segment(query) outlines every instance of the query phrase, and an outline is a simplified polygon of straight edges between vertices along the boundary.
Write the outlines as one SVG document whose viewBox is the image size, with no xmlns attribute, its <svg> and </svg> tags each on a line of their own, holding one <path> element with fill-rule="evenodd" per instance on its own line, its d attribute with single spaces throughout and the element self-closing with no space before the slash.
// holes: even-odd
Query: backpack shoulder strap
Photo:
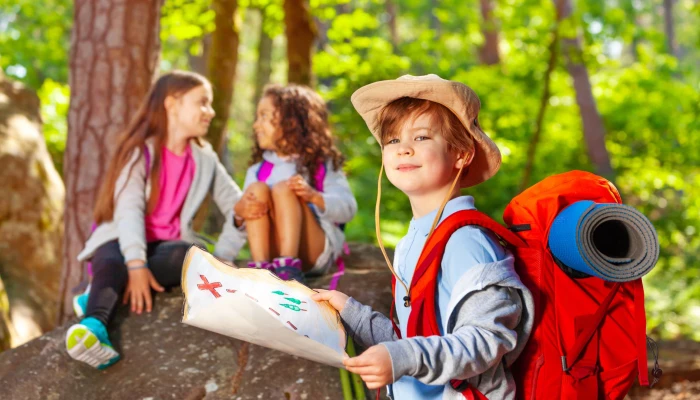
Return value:
<svg viewBox="0 0 700 400">
<path fill-rule="evenodd" d="M 324 162 L 319 162 L 316 173 L 314 178 L 315 184 L 315 188 L 320 192 L 324 192 L 324 182 L 326 175 L 327 171 L 326 170 L 326 166 Z"/>
<path fill-rule="evenodd" d="M 145 144 L 143 147 L 143 151 L 145 162 L 145 173 L 146 179 L 148 179 L 150 172 L 150 161 L 151 157 L 150 152 L 147 146 Z"/>
<path fill-rule="evenodd" d="M 275 165 L 266 160 L 263 160 L 260 165 L 256 174 L 258 181 L 262 182 L 266 182 L 269 178 L 272 172 L 274 166 Z"/>
<path fill-rule="evenodd" d="M 439 224 L 433 233 L 428 239 L 418 260 L 416 270 L 414 273 L 411 288 L 416 287 L 417 292 L 422 292 L 425 286 L 420 284 L 421 278 L 425 276 L 427 271 L 431 264 L 431 261 L 437 261 L 434 279 L 436 279 L 442 258 L 448 241 L 452 234 L 457 230 L 466 226 L 479 226 L 488 229 L 498 236 L 510 245 L 516 247 L 527 247 L 526 243 L 514 233 L 485 214 L 476 210 L 464 210 L 454 213 L 448 217 Z M 429 284 L 428 279 L 424 284 Z M 427 275 L 432 277 L 432 273 Z"/>
<path fill-rule="evenodd" d="M 436 314 L 436 304 L 437 278 L 446 246 L 452 234 L 457 230 L 465 226 L 478 226 L 488 229 L 512 246 L 517 247 L 527 247 L 526 243 L 512 232 L 485 214 L 475 210 L 465 210 L 454 213 L 441 222 L 427 241 L 420 256 L 411 286 L 411 297 L 415 295 L 416 299 L 411 299 L 412 309 L 407 326 L 408 336 L 428 336 L 440 334 Z M 485 396 L 475 387 L 465 380 L 454 379 L 449 382 L 451 387 L 462 394 L 463 398 L 467 400 L 488 400 Z"/>
</svg>

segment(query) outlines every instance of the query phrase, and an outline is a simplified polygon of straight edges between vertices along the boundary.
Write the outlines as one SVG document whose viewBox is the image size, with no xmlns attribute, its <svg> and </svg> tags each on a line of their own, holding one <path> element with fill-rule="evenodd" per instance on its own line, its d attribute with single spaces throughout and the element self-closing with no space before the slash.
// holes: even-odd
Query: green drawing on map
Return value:
<svg viewBox="0 0 700 400">
<path fill-rule="evenodd" d="M 286 308 L 290 309 L 294 311 L 301 311 L 300 307 L 296 306 L 298 305 L 286 304 L 279 304 L 282 306 Z"/>
<path fill-rule="evenodd" d="M 281 291 L 278 290 L 276 291 L 271 292 L 274 294 L 282 295 L 286 295 L 287 294 Z"/>
<path fill-rule="evenodd" d="M 298 305 L 302 303 L 303 302 L 299 300 L 294 298 L 286 297 L 285 299 L 289 301 Z"/>
</svg>

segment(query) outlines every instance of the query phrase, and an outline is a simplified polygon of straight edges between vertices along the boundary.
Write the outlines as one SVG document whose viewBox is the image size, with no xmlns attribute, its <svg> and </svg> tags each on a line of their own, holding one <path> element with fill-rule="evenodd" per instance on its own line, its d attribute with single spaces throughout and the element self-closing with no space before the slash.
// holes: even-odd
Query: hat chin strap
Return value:
<svg viewBox="0 0 700 400">
<path fill-rule="evenodd" d="M 378 184 L 377 197 L 375 209 L 375 227 L 377 239 L 380 249 L 390 270 L 395 278 L 405 289 L 406 297 L 404 298 L 406 307 L 410 307 L 410 288 L 398 275 L 395 270 L 392 263 L 389 258 L 386 251 L 381 238 L 380 223 L 380 207 L 382 184 L 381 186 L 382 181 L 384 166 L 382 162 L 378 178 Z M 449 191 L 443 200 L 437 212 L 428 235 L 424 244 L 424 246 L 427 244 L 439 221 L 446 205 L 450 198 L 455 188 L 461 177 L 464 167 L 468 163 L 464 162 L 460 168 L 457 175 L 452 183 Z"/>
</svg>

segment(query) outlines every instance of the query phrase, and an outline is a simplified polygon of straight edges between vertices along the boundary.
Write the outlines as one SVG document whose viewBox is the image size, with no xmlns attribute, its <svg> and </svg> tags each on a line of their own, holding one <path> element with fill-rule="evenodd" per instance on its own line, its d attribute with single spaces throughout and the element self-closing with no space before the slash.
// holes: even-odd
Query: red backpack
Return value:
<svg viewBox="0 0 700 400">
<path fill-rule="evenodd" d="M 511 368 L 517 385 L 517 398 L 522 399 L 623 399 L 638 376 L 640 385 L 648 385 L 646 322 L 642 279 L 620 283 L 607 282 L 597 277 L 573 279 L 558 266 L 547 246 L 548 230 L 558 213 L 572 203 L 582 200 L 591 200 L 598 203 L 622 203 L 616 188 L 607 180 L 587 172 L 573 171 L 545 179 L 514 198 L 505 210 L 504 219 L 509 228 L 503 226 L 484 214 L 474 210 L 455 212 L 440 223 L 428 240 L 418 260 L 411 284 L 411 307 L 407 329 L 408 337 L 439 335 L 436 314 L 437 277 L 446 245 L 452 233 L 463 226 L 474 225 L 489 229 L 502 239 L 515 256 L 515 267 L 522 281 L 532 292 L 535 304 L 533 329 L 524 350 Z M 467 399 L 485 399 L 484 395 L 465 381 L 454 380 L 449 383 Z M 657 379 L 661 372 L 656 366 L 652 374 Z M 396 333 L 400 336 L 399 328 L 394 326 Z"/>
</svg>

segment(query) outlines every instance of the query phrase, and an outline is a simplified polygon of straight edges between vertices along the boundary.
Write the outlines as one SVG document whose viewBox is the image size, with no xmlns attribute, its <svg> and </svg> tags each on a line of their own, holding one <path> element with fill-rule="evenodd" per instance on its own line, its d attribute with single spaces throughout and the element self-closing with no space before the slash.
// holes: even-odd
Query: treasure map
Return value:
<svg viewBox="0 0 700 400">
<path fill-rule="evenodd" d="M 268 270 L 231 267 L 200 248 L 192 246 L 186 256 L 183 266 L 181 283 L 184 294 L 183 320 L 186 324 L 321 363 L 342 368 L 342 360 L 347 357 L 345 352 L 346 334 L 338 313 L 328 302 L 315 302 L 310 297 L 315 292 L 297 281 L 283 281 Z"/>
</svg>

